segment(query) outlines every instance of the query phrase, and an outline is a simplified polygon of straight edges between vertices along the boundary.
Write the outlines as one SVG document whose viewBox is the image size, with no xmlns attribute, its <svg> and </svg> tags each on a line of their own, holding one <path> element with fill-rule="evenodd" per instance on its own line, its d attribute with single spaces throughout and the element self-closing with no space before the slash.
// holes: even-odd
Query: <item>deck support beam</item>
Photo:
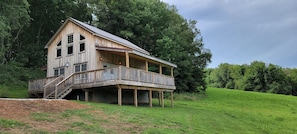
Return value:
<svg viewBox="0 0 297 134">
<path fill-rule="evenodd" d="M 89 97 L 88 99 L 89 95 L 89 91 L 87 90 L 85 90 L 85 102 L 88 102 L 89 101 Z"/>
<path fill-rule="evenodd" d="M 173 98 L 173 91 L 171 91 L 171 107 L 173 108 L 174 107 Z"/>
<path fill-rule="evenodd" d="M 129 67 L 130 63 L 129 62 L 129 54 L 126 50 L 125 54 L 126 62 L 126 67 Z"/>
<path fill-rule="evenodd" d="M 171 77 L 174 77 L 173 71 L 173 67 L 171 67 Z"/>
<path fill-rule="evenodd" d="M 122 104 L 122 89 L 119 85 L 118 87 L 118 105 L 121 106 Z"/>
<path fill-rule="evenodd" d="M 134 104 L 136 108 L 138 105 L 137 93 L 137 89 L 134 89 Z"/>
<path fill-rule="evenodd" d="M 159 91 L 158 93 L 158 97 L 159 107 L 161 104 L 161 91 Z"/>
<path fill-rule="evenodd" d="M 162 65 L 159 65 L 159 74 L 162 74 Z"/>
<path fill-rule="evenodd" d="M 162 108 L 164 107 L 164 91 L 161 91 L 161 96 Z"/>
<path fill-rule="evenodd" d="M 149 106 L 152 107 L 152 90 L 149 90 Z"/>
<path fill-rule="evenodd" d="M 145 69 L 147 73 L 148 71 L 148 61 L 146 59 L 145 64 Z"/>
</svg>

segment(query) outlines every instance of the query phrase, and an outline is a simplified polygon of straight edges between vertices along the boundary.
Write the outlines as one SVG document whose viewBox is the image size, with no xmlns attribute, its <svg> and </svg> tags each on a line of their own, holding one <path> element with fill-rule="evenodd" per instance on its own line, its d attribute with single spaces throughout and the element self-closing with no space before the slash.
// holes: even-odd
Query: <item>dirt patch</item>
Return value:
<svg viewBox="0 0 297 134">
<path fill-rule="evenodd" d="M 62 112 L 66 110 L 88 108 L 88 106 L 81 104 L 65 100 L 58 100 L 38 99 L 0 99 L 0 117 L 8 119 L 21 120 L 21 122 L 24 118 L 26 119 L 33 113 L 47 112 L 49 113 Z"/>
<path fill-rule="evenodd" d="M 124 134 L 135 133 L 140 133 L 144 128 L 140 125 L 136 123 L 128 123 L 121 120 L 118 114 L 108 114 L 100 109 L 89 106 L 71 101 L 65 100 L 59 100 L 37 99 L 0 99 L 0 118 L 5 119 L 14 120 L 23 123 L 30 127 L 23 126 L 21 127 L 13 127 L 9 128 L 0 126 L 0 132 L 13 133 L 19 134 L 28 133 L 52 133 L 61 132 L 69 130 L 75 131 L 84 133 L 88 133 L 91 128 L 97 125 L 101 127 L 104 133 L 120 133 Z M 90 132 L 93 133 L 98 133 L 96 132 Z"/>
<path fill-rule="evenodd" d="M 37 131 L 55 132 L 69 129 L 63 124 L 68 121 L 65 121 L 60 119 L 59 114 L 54 114 L 57 113 L 62 112 L 68 110 L 80 109 L 89 108 L 89 106 L 70 101 L 66 100 L 60 100 L 38 99 L 0 99 L 0 118 L 14 120 L 25 123 L 26 124 L 30 126 L 30 131 L 32 131 L 39 130 Z M 39 113 L 46 113 L 49 115 L 49 119 L 43 119 L 46 121 L 40 121 L 36 120 L 31 116 Z M 10 128 L 1 128 L 0 126 L 0 131 L 8 132 L 13 133 L 24 133 L 22 130 Z"/>
</svg>

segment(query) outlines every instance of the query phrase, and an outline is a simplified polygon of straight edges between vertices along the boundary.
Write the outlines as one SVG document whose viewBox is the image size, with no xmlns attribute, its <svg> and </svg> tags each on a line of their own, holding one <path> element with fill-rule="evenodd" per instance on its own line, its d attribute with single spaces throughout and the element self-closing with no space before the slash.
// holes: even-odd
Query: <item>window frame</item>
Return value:
<svg viewBox="0 0 297 134">
<path fill-rule="evenodd" d="M 73 48 L 74 40 L 74 34 L 72 33 L 70 34 L 68 34 L 67 37 L 67 55 L 73 55 L 74 51 L 74 46 Z"/>
<path fill-rule="evenodd" d="M 75 73 L 86 71 L 87 71 L 87 63 L 80 63 L 78 64 L 74 64 L 74 69 Z M 87 79 L 87 74 L 86 73 L 82 73 L 80 74 L 75 78 L 79 80 L 82 79 Z"/>
<path fill-rule="evenodd" d="M 62 40 L 61 40 L 57 43 L 56 48 L 56 58 L 61 58 L 62 56 Z"/>
<path fill-rule="evenodd" d="M 54 68 L 54 76 L 60 76 L 60 75 L 65 75 L 65 67 L 58 67 L 58 68 Z M 63 72 L 62 74 L 61 72 Z M 64 70 L 62 71 L 62 70 Z"/>
<path fill-rule="evenodd" d="M 85 35 L 84 37 L 81 33 L 79 39 L 80 39 L 79 44 L 79 53 L 81 53 L 85 52 L 86 49 L 85 44 Z M 83 49 L 82 50 L 82 48 L 83 48 Z"/>
</svg>

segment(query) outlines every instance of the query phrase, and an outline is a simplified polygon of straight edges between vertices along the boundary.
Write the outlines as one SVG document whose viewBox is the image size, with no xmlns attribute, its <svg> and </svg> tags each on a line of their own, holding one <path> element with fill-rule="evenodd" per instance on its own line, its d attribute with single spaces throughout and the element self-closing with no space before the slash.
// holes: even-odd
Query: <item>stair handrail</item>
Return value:
<svg viewBox="0 0 297 134">
<path fill-rule="evenodd" d="M 73 73 L 72 74 L 68 76 L 57 84 L 55 86 L 55 99 L 57 99 L 58 95 L 58 86 L 65 82 L 67 80 L 71 78 L 72 78 L 72 76 L 76 74 L 75 72 Z"/>
<path fill-rule="evenodd" d="M 46 93 L 47 87 L 61 78 L 63 79 L 63 77 L 65 76 L 61 75 L 59 76 L 53 80 L 46 84 L 45 83 L 43 90 L 44 88 L 43 96 L 44 94 L 43 98 L 47 97 L 46 96 Z"/>
</svg>

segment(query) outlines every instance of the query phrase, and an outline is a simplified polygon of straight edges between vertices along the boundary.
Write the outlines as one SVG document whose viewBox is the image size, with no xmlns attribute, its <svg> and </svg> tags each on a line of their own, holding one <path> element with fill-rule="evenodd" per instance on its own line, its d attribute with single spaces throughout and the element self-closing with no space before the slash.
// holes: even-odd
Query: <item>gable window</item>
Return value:
<svg viewBox="0 0 297 134">
<path fill-rule="evenodd" d="M 69 35 L 68 36 L 68 44 L 71 43 L 73 43 L 73 34 Z"/>
<path fill-rule="evenodd" d="M 65 74 L 65 70 L 64 67 L 60 67 L 62 68 L 55 68 L 54 71 L 54 76 L 64 75 Z"/>
<path fill-rule="evenodd" d="M 80 40 L 84 40 L 86 38 L 84 36 L 80 35 Z"/>
<path fill-rule="evenodd" d="M 57 57 L 61 57 L 62 53 L 61 41 L 59 41 L 57 45 L 56 56 Z"/>
</svg>

